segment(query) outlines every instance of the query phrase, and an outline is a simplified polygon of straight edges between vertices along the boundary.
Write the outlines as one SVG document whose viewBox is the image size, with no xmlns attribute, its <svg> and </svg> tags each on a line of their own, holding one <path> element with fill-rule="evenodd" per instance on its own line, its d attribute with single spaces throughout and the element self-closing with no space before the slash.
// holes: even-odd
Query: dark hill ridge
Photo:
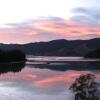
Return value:
<svg viewBox="0 0 100 100">
<path fill-rule="evenodd" d="M 100 38 L 94 38 L 96 39 L 86 40 L 64 40 L 66 39 L 55 40 L 47 42 L 39 42 L 24 44 L 23 45 L 17 44 L 0 44 L 0 49 L 10 50 L 13 49 L 21 50 L 22 51 L 26 54 L 30 54 L 38 56 L 83 56 L 87 54 L 87 53 L 95 50 L 100 48 Z"/>
</svg>

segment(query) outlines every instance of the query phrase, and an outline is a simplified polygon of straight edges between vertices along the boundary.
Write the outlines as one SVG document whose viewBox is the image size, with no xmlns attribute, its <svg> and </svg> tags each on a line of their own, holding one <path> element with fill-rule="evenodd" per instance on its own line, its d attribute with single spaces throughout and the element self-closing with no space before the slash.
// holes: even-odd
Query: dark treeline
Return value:
<svg viewBox="0 0 100 100">
<path fill-rule="evenodd" d="M 0 62 L 10 62 L 21 61 L 25 61 L 25 55 L 22 51 L 18 50 L 7 50 L 9 51 L 5 50 L 7 51 L 1 50 L 0 51 Z"/>
<path fill-rule="evenodd" d="M 98 50 L 94 50 L 90 52 L 85 55 L 85 58 L 100 58 L 100 49 L 96 49 Z"/>
</svg>

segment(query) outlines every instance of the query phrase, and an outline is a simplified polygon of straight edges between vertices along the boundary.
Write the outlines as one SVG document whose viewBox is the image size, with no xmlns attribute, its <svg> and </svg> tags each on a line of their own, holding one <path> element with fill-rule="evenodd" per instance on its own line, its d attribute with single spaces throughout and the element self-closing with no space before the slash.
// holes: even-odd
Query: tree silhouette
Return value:
<svg viewBox="0 0 100 100">
<path fill-rule="evenodd" d="M 72 85 L 71 85 L 70 89 L 73 90 L 74 94 L 75 92 L 75 100 L 100 100 L 100 99 L 97 94 L 99 92 L 98 87 L 99 87 L 99 83 L 96 83 L 95 80 L 96 77 L 94 76 L 96 75 L 90 74 L 83 75 L 83 74 L 79 76 L 79 79 L 78 77 Z"/>
<path fill-rule="evenodd" d="M 18 50 L 14 50 L 6 51 L 0 50 L 0 62 L 7 62 L 20 61 L 25 61 L 25 55 L 22 51 Z"/>
</svg>

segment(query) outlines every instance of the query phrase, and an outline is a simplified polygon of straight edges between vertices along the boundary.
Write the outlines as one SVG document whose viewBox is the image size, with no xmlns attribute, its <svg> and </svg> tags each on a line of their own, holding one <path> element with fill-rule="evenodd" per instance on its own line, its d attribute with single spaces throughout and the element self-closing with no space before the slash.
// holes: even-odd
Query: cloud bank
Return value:
<svg viewBox="0 0 100 100">
<path fill-rule="evenodd" d="M 77 20 L 71 19 L 68 20 L 57 17 L 52 17 L 50 18 L 41 18 L 37 20 L 29 20 L 25 22 L 19 23 L 6 24 L 10 27 L 8 28 L 0 28 L 0 38 L 1 42 L 5 42 L 10 43 L 14 41 L 16 43 L 25 43 L 39 41 L 47 41 L 57 39 L 63 39 L 61 38 L 70 40 L 81 39 L 88 39 L 98 37 L 100 37 L 100 25 L 98 24 L 93 24 L 87 23 L 88 21 L 87 19 L 86 22 L 81 22 Z M 77 9 L 75 10 L 77 11 L 82 12 L 84 11 L 85 13 L 85 11 L 79 8 Z M 76 17 L 80 19 L 82 18 Z"/>
</svg>

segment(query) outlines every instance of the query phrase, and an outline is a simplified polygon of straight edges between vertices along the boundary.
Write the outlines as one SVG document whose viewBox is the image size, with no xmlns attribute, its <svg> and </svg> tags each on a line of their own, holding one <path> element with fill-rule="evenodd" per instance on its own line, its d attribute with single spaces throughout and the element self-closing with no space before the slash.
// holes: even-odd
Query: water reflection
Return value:
<svg viewBox="0 0 100 100">
<path fill-rule="evenodd" d="M 74 62 L 70 63 L 66 64 L 68 65 L 49 65 L 49 67 L 43 66 L 45 65 L 40 66 L 32 64 L 26 64 L 25 67 L 19 68 L 20 69 L 19 72 L 15 73 L 11 73 L 13 72 L 17 70 L 13 69 L 14 71 L 12 71 L 12 67 L 15 67 L 13 66 L 12 66 L 8 73 L 2 74 L 0 76 L 0 96 L 1 100 L 48 100 L 74 100 L 73 97 L 74 99 L 73 95 L 69 89 L 69 86 L 74 82 L 75 78 L 79 77 L 82 74 L 92 73 L 96 75 L 97 79 L 96 81 L 100 82 L 100 75 L 99 64 L 92 63 L 76 62 L 77 63 Z M 67 66 L 64 68 L 63 70 L 63 66 Z M 17 68 L 19 67 L 17 66 L 16 66 Z M 81 67 L 80 69 L 78 68 Z M 94 67 L 91 67 L 92 66 Z M 89 68 L 91 69 L 88 69 Z"/>
<path fill-rule="evenodd" d="M 99 68 L 100 64 L 99 62 L 67 62 L 69 63 L 64 63 L 60 64 L 62 63 L 47 64 L 40 64 L 28 63 L 27 65 L 32 68 L 33 66 L 35 68 L 46 69 L 58 71 L 62 71 L 73 70 L 100 70 L 100 66 Z"/>
<path fill-rule="evenodd" d="M 22 63 L 6 63 L 0 64 L 0 74 L 6 73 L 9 72 L 17 72 L 21 71 L 24 67 L 25 66 L 25 62 L 20 62 Z"/>
</svg>

